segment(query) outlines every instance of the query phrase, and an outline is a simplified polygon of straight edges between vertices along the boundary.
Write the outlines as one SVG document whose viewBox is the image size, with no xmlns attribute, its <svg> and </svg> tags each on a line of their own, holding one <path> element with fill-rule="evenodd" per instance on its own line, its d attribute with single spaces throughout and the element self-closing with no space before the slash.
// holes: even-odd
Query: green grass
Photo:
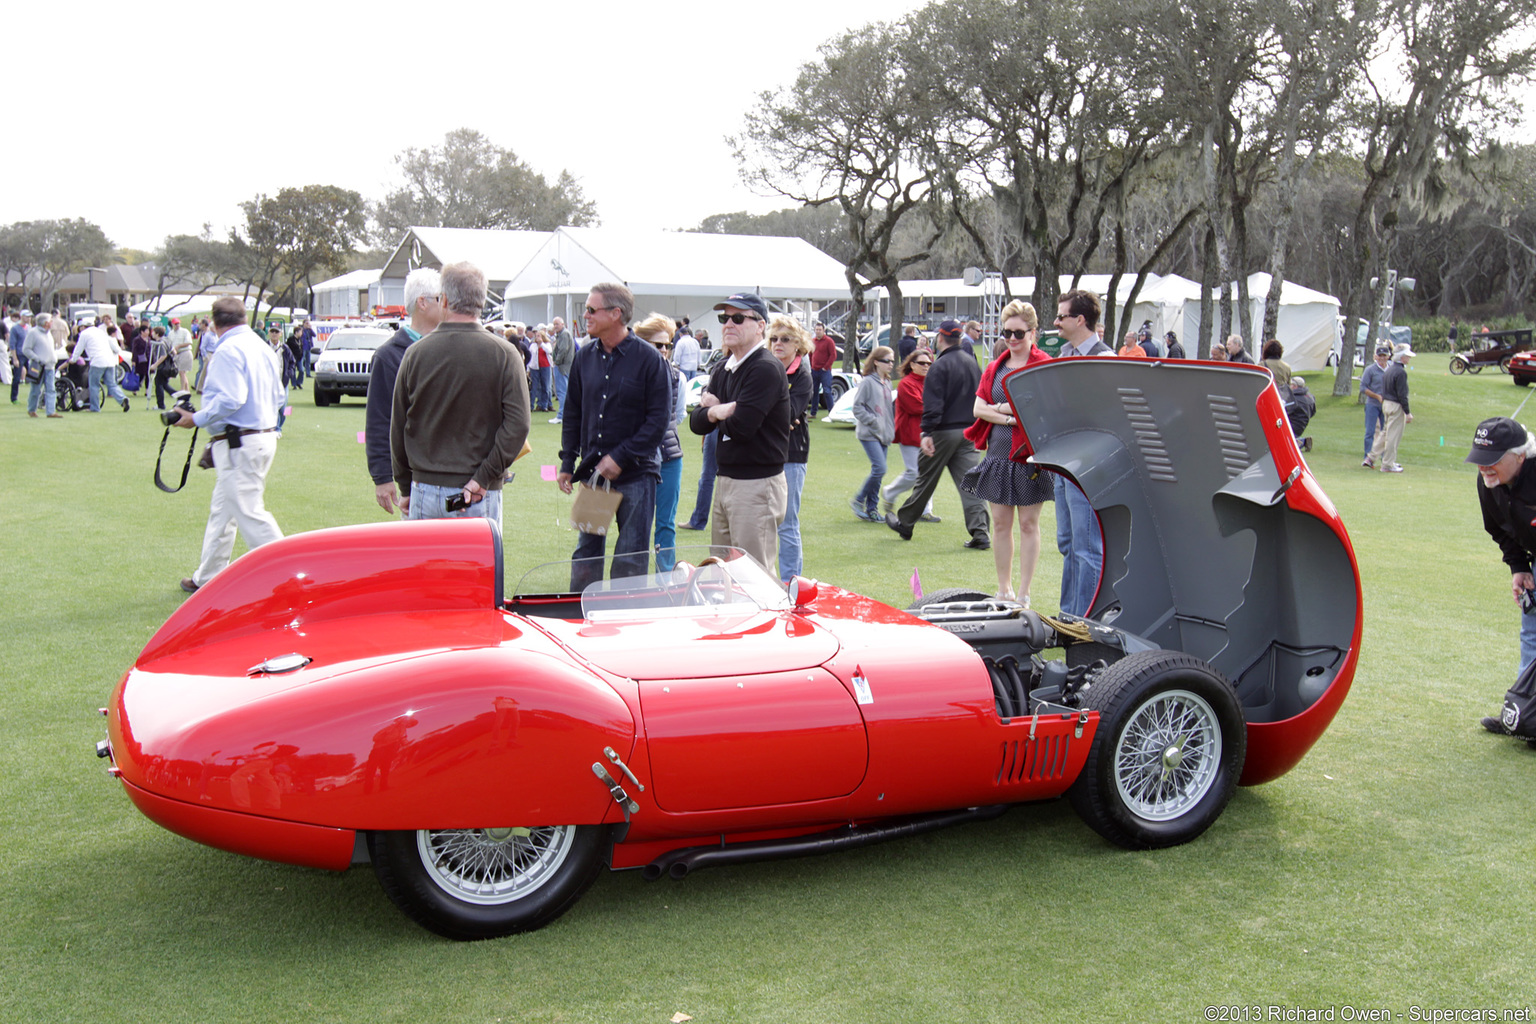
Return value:
<svg viewBox="0 0 1536 1024">
<path fill-rule="evenodd" d="M 1511 410 L 1526 393 L 1497 373 L 1451 379 L 1437 360 L 1421 359 L 1411 374 L 1415 412 L 1394 477 L 1360 470 L 1360 409 L 1352 400 L 1320 399 L 1311 464 L 1348 524 L 1362 567 L 1367 607 L 1363 651 L 1353 690 L 1334 725 L 1297 769 L 1270 785 L 1240 791 L 1216 827 L 1194 844 L 1150 854 L 1111 849 L 1059 803 L 1015 809 L 999 820 L 824 858 L 710 869 L 681 882 L 644 883 L 635 872 L 605 875 L 567 917 L 533 935 L 466 945 L 436 939 L 393 909 L 366 868 L 339 875 L 243 859 L 182 840 L 141 818 L 92 753 L 111 686 L 182 597 L 175 582 L 195 567 L 212 475 L 196 472 L 184 493 L 164 496 L 150 484 L 159 423 L 141 410 L 30 421 L 21 406 L 0 405 L 0 528 L 5 538 L 6 634 L 0 641 L 0 798 L 7 810 L 0 881 L 0 1019 L 35 1021 L 666 1021 L 679 1010 L 699 1021 L 1202 1021 L 1207 1004 L 1361 1007 L 1517 1007 L 1531 1004 L 1528 958 L 1536 935 L 1522 894 L 1531 868 L 1534 750 L 1483 735 L 1475 718 L 1492 711 L 1515 672 L 1516 617 L 1496 550 L 1480 529 L 1471 469 L 1460 463 L 1476 421 Z M 946 482 L 938 494 L 942 526 L 920 526 L 912 543 L 852 518 L 846 503 L 867 465 L 850 430 L 816 425 L 804 515 L 808 573 L 905 606 L 914 567 L 927 588 L 993 585 L 991 555 L 963 550 L 958 501 Z M 382 519 L 363 468 L 361 403 L 318 410 L 300 393 L 268 486 L 268 503 L 286 532 Z M 555 428 L 537 418 L 531 455 L 506 495 L 507 572 L 569 555 L 574 539 L 560 523 L 568 501 L 538 475 L 558 446 Z M 1061 560 L 1048 549 L 1036 581 L 1037 606 L 1053 607 Z M 687 514 L 698 459 L 690 449 L 682 513 Z"/>
</svg>

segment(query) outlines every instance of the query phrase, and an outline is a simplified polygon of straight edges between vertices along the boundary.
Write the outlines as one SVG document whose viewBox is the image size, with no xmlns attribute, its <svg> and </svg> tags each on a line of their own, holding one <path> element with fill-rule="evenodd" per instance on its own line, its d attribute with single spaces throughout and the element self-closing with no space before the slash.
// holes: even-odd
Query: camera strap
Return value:
<svg viewBox="0 0 1536 1024">
<path fill-rule="evenodd" d="M 184 487 L 188 477 L 191 464 L 196 447 L 198 428 L 194 427 L 186 459 L 179 484 L 174 488 L 169 486 L 163 481 L 161 473 L 161 461 L 170 435 L 171 425 L 166 425 L 157 457 L 154 475 L 154 482 L 159 489 L 167 493 L 176 493 Z"/>
</svg>

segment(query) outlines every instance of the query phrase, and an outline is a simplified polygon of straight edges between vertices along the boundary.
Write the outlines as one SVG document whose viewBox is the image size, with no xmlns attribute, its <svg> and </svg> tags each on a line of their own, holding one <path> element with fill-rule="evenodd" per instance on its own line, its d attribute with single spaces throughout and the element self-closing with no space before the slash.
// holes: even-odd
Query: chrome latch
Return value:
<svg viewBox="0 0 1536 1024">
<path fill-rule="evenodd" d="M 626 822 L 628 822 L 630 814 L 638 812 L 640 808 L 638 803 L 632 799 L 623 788 L 608 772 L 600 762 L 594 762 L 591 767 L 595 775 L 607 786 L 612 797 L 624 812 Z"/>
<path fill-rule="evenodd" d="M 1291 472 L 1272 497 L 1271 503 L 1279 500 L 1294 484 L 1301 474 L 1301 468 L 1298 464 Z"/>
<path fill-rule="evenodd" d="M 1085 726 L 1089 717 L 1089 712 L 1086 708 L 1079 712 L 1076 722 L 1074 732 L 1074 738 L 1081 738 L 1083 734 Z"/>
<path fill-rule="evenodd" d="M 620 758 L 612 747 L 608 746 L 603 749 L 604 755 L 622 771 L 637 788 L 639 792 L 645 792 L 644 784 L 639 783 L 638 779 L 632 771 Z"/>
<path fill-rule="evenodd" d="M 270 658 L 262 663 L 247 669 L 247 675 L 251 677 L 264 674 L 282 674 L 298 670 L 308 665 L 314 659 L 296 652 Z"/>
</svg>

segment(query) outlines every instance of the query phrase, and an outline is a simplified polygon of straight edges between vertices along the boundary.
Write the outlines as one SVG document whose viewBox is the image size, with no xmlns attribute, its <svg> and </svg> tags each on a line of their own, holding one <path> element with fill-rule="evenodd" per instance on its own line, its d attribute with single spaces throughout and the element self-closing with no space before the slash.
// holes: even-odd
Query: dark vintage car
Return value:
<svg viewBox="0 0 1536 1024">
<path fill-rule="evenodd" d="M 683 556 L 674 570 L 569 589 L 569 565 L 536 569 L 505 594 L 500 533 L 483 519 L 379 524 L 299 534 L 248 553 L 198 591 L 158 631 L 112 692 L 100 754 L 142 813 L 181 836 L 241 854 L 338 871 L 370 861 L 388 897 L 421 925 L 455 939 L 476 939 L 538 928 L 565 912 L 607 867 L 678 879 L 702 867 L 841 850 L 1000 814 L 1012 805 L 1066 796 L 1083 820 L 1110 843 L 1136 850 L 1187 842 L 1212 827 L 1238 786 L 1270 782 L 1296 765 L 1329 726 L 1352 684 L 1362 635 L 1360 576 L 1345 528 L 1300 456 L 1270 376 L 1260 367 L 1133 360 L 1061 360 L 1010 375 L 1005 388 L 1042 464 L 1075 479 L 1097 511 L 1105 540 L 1103 574 L 1088 617 L 1050 616 L 979 593 L 946 590 L 904 611 L 837 587 L 796 578 L 786 590 L 750 558 L 728 548 Z"/>
<path fill-rule="evenodd" d="M 1451 374 L 1479 373 L 1484 367 L 1496 366 L 1506 373 L 1513 373 L 1513 360 L 1516 354 L 1532 349 L 1532 329 L 1516 329 L 1472 334 L 1469 339 L 1471 347 L 1464 351 L 1452 352 L 1449 367 Z"/>
<path fill-rule="evenodd" d="M 1530 350 L 1525 350 L 1516 353 L 1509 358 L 1507 365 L 1507 369 L 1516 385 L 1524 387 L 1529 385 L 1536 380 L 1536 351 Z"/>
</svg>

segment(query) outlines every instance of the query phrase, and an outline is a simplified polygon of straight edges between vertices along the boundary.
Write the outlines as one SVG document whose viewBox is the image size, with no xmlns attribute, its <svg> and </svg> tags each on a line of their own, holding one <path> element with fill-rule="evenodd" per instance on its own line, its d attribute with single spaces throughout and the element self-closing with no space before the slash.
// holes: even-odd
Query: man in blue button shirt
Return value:
<svg viewBox="0 0 1536 1024">
<path fill-rule="evenodd" d="M 611 570 L 612 577 L 644 575 L 649 569 L 650 535 L 660 474 L 658 449 L 671 415 L 670 371 L 663 357 L 628 328 L 633 315 L 633 294 L 620 283 L 602 283 L 592 287 L 585 306 L 585 323 L 590 341 L 575 356 L 560 417 L 562 430 L 561 468 L 556 480 L 563 493 L 572 493 L 573 485 L 599 477 L 623 496 L 613 522 L 618 534 Z M 607 535 L 582 533 L 573 555 L 571 590 L 576 593 L 601 578 Z"/>
<path fill-rule="evenodd" d="M 237 530 L 250 550 L 283 537 L 281 529 L 264 506 L 264 484 L 275 456 L 278 411 L 284 399 L 280 356 L 247 324 L 247 312 L 242 299 L 227 295 L 213 301 L 213 327 L 219 336 L 215 354 L 207 365 L 203 407 L 195 413 L 182 409 L 176 426 L 208 428 L 212 434 L 212 455 L 217 475 L 198 570 L 179 584 L 185 592 L 194 593 L 230 562 Z"/>
</svg>

